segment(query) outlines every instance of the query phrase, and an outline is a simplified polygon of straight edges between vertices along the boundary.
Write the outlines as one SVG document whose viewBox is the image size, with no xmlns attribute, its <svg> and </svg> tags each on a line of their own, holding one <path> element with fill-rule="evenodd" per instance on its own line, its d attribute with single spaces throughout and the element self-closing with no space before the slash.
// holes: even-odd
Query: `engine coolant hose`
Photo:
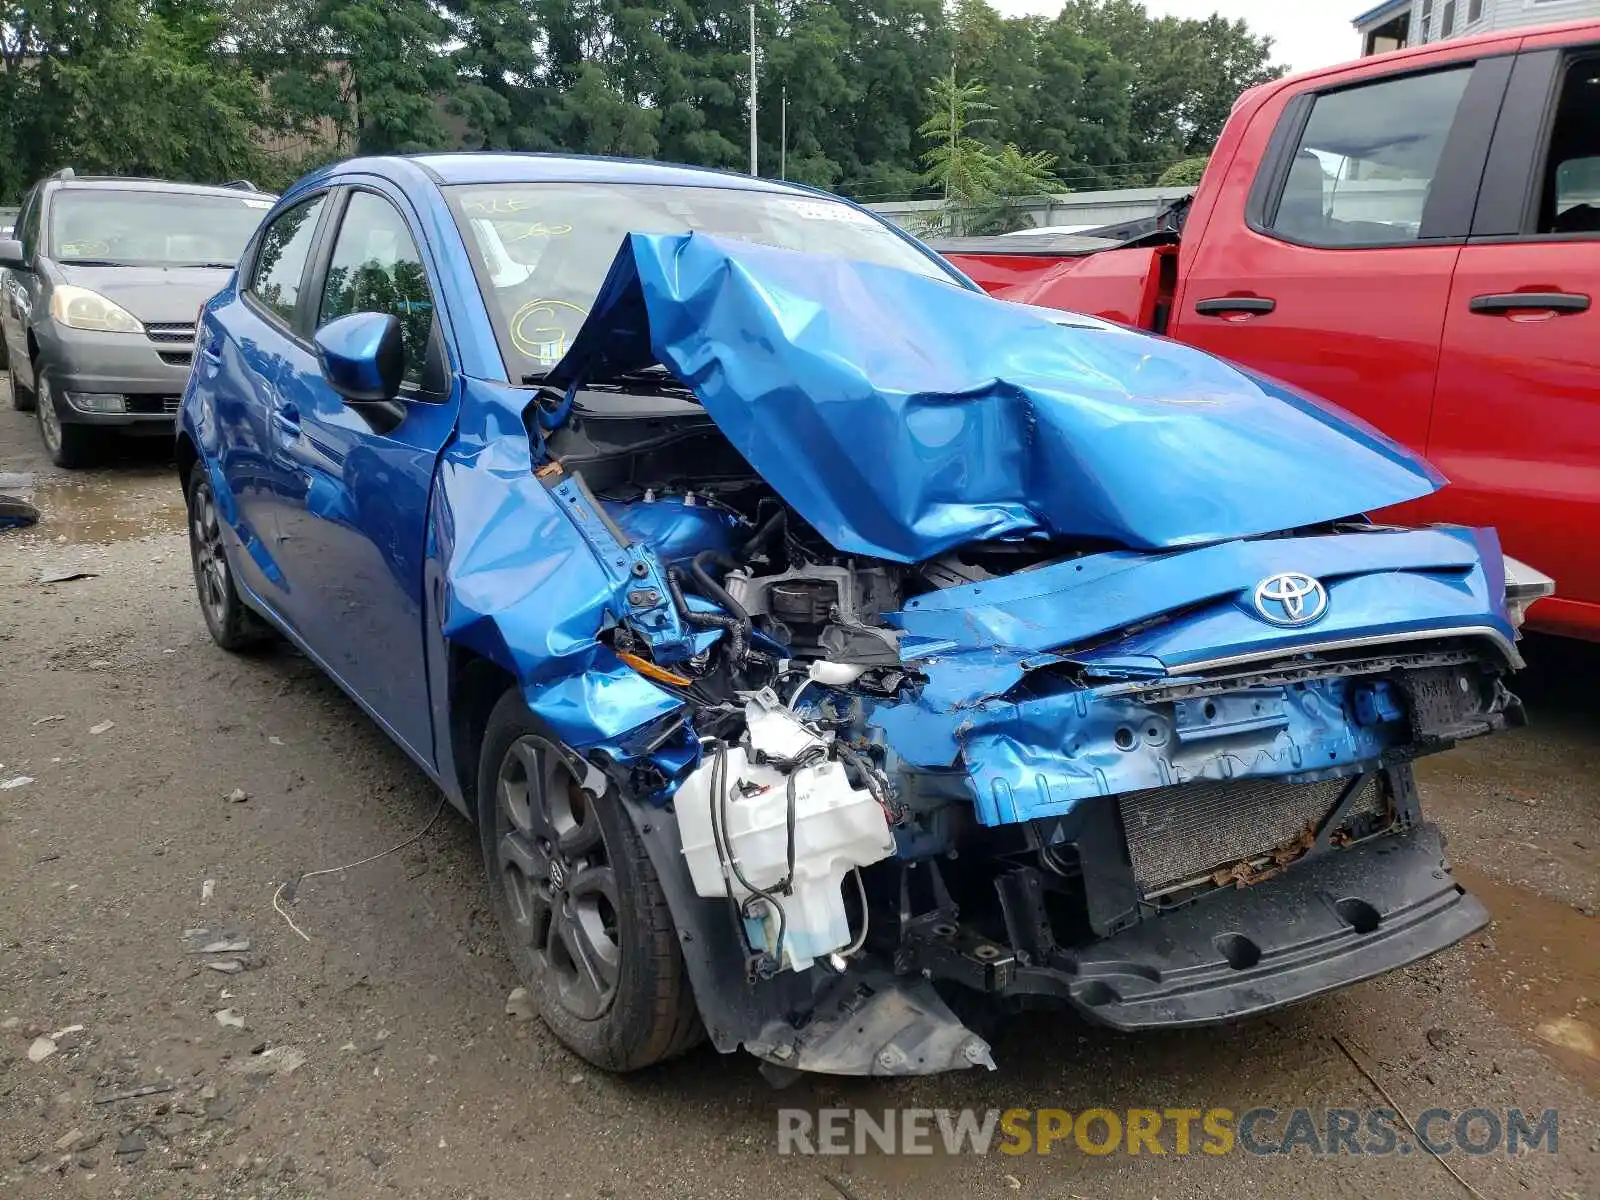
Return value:
<svg viewBox="0 0 1600 1200">
<path fill-rule="evenodd" d="M 740 565 L 734 560 L 718 550 L 705 550 L 695 556 L 692 563 L 691 572 L 700 594 L 722 607 L 738 624 L 738 634 L 731 640 L 730 653 L 735 662 L 742 662 L 746 656 L 753 633 L 753 623 L 748 613 L 707 571 L 707 563 L 714 563 L 725 570 L 736 570 Z"/>
<path fill-rule="evenodd" d="M 740 557 L 747 559 L 751 558 L 767 544 L 775 533 L 786 527 L 786 510 L 780 507 L 753 533 L 740 550 Z"/>
<path fill-rule="evenodd" d="M 667 587 L 677 612 L 686 624 L 699 628 L 721 628 L 728 634 L 729 641 L 728 646 L 730 656 L 735 663 L 743 662 L 747 651 L 749 618 L 745 614 L 743 623 L 736 616 L 697 612 L 689 608 L 685 599 L 682 586 L 683 574 L 680 568 L 674 566 L 667 571 Z"/>
</svg>

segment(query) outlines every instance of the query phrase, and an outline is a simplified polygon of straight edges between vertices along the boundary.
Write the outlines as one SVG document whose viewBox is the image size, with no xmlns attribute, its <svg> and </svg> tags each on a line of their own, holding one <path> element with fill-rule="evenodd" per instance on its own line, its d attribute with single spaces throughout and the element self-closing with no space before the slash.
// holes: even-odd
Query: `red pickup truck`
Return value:
<svg viewBox="0 0 1600 1200">
<path fill-rule="evenodd" d="M 1035 236 L 959 240 L 939 247 L 972 279 L 1004 298 L 1101 316 L 1191 343 L 1337 403 L 1430 457 L 1452 485 L 1397 514 L 1404 520 L 1496 525 L 1510 554 L 1555 577 L 1559 594 L 1532 607 L 1530 626 L 1600 641 L 1600 314 L 1593 302 L 1600 289 L 1600 21 L 1500 33 L 1416 47 L 1262 85 L 1241 96 L 1189 205 L 1130 242 L 1067 238 L 1050 250 Z M 1293 489 L 1292 478 L 1261 485 Z"/>
</svg>

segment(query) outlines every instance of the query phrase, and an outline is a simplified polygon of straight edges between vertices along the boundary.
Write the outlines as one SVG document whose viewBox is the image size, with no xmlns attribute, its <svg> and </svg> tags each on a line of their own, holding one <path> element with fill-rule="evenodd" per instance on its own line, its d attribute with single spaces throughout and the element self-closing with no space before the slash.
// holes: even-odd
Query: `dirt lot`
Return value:
<svg viewBox="0 0 1600 1200">
<path fill-rule="evenodd" d="M 1424 1153 L 1362 1158 L 1083 1155 L 806 1158 L 776 1153 L 776 1109 L 834 1107 L 1364 1108 L 1384 1103 L 1333 1039 L 1349 1043 L 1401 1107 L 1560 1109 L 1558 1153 L 1449 1158 L 1484 1197 L 1600 1197 L 1600 855 L 1600 653 L 1574 644 L 1532 642 L 1535 667 L 1521 682 L 1536 728 L 1460 749 L 1426 766 L 1427 808 L 1447 831 L 1462 876 L 1496 914 L 1492 929 L 1437 958 L 1322 1001 L 1235 1028 L 1136 1038 L 1108 1035 L 1063 1017 L 1028 1016 L 1004 1026 L 995 1043 L 999 1071 L 893 1083 L 811 1080 L 774 1093 L 747 1060 L 706 1051 L 632 1079 L 605 1078 L 571 1057 L 537 1024 L 504 1014 L 514 979 L 489 917 L 473 833 L 449 811 L 412 847 L 353 871 L 307 881 L 293 910 L 306 942 L 272 908 L 275 885 L 292 874 L 360 859 L 425 826 L 439 807 L 434 789 L 334 687 L 291 651 L 233 659 L 210 644 L 194 603 L 178 491 L 160 444 L 70 477 L 47 467 L 30 417 L 10 411 L 0 382 L 0 471 L 45 514 L 35 529 L 0 533 L 0 781 L 32 779 L 0 791 L 0 1196 L 758 1197 L 762 1200 L 980 1197 L 1444 1197 L 1468 1194 Z M 247 938 L 248 949 L 202 957 L 200 941 Z M 93 576 L 44 585 L 39 576 L 66 566 Z M 55 1053 L 32 1062 L 36 1038 L 58 1033 Z M 213 971 L 205 960 L 237 960 L 238 973 Z"/>
</svg>

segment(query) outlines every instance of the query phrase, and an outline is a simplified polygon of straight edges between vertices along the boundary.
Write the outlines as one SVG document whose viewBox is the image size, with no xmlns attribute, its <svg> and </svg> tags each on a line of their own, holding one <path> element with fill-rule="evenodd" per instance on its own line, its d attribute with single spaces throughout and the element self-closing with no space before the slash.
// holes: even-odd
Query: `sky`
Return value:
<svg viewBox="0 0 1600 1200">
<path fill-rule="evenodd" d="M 1273 36 L 1275 60 L 1297 71 L 1320 67 L 1355 58 L 1359 54 L 1360 40 L 1349 21 L 1377 5 L 1378 0 L 1193 0 L 1143 0 L 1152 15 L 1203 18 L 1217 12 L 1230 19 L 1244 19 L 1256 33 Z M 1059 0 L 989 0 L 1005 16 L 1036 14 L 1054 15 L 1060 9 Z"/>
</svg>

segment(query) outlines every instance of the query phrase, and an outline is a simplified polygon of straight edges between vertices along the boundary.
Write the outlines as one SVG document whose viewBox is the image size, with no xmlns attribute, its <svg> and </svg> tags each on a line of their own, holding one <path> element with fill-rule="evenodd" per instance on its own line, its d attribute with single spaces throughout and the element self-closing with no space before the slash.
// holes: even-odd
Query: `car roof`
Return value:
<svg viewBox="0 0 1600 1200">
<path fill-rule="evenodd" d="M 199 195 L 228 196 L 241 198 L 276 199 L 275 194 L 241 186 L 210 185 L 142 178 L 107 176 L 76 176 L 72 178 L 47 180 L 59 190 L 129 191 Z"/>
<path fill-rule="evenodd" d="M 608 184 L 666 184 L 816 196 L 815 188 L 729 171 L 636 159 L 539 153 L 463 152 L 408 156 L 404 161 L 417 165 L 439 185 L 533 182 L 578 182 Z M 335 171 L 357 171 L 374 168 L 379 160 L 355 159 L 341 164 Z"/>
</svg>

